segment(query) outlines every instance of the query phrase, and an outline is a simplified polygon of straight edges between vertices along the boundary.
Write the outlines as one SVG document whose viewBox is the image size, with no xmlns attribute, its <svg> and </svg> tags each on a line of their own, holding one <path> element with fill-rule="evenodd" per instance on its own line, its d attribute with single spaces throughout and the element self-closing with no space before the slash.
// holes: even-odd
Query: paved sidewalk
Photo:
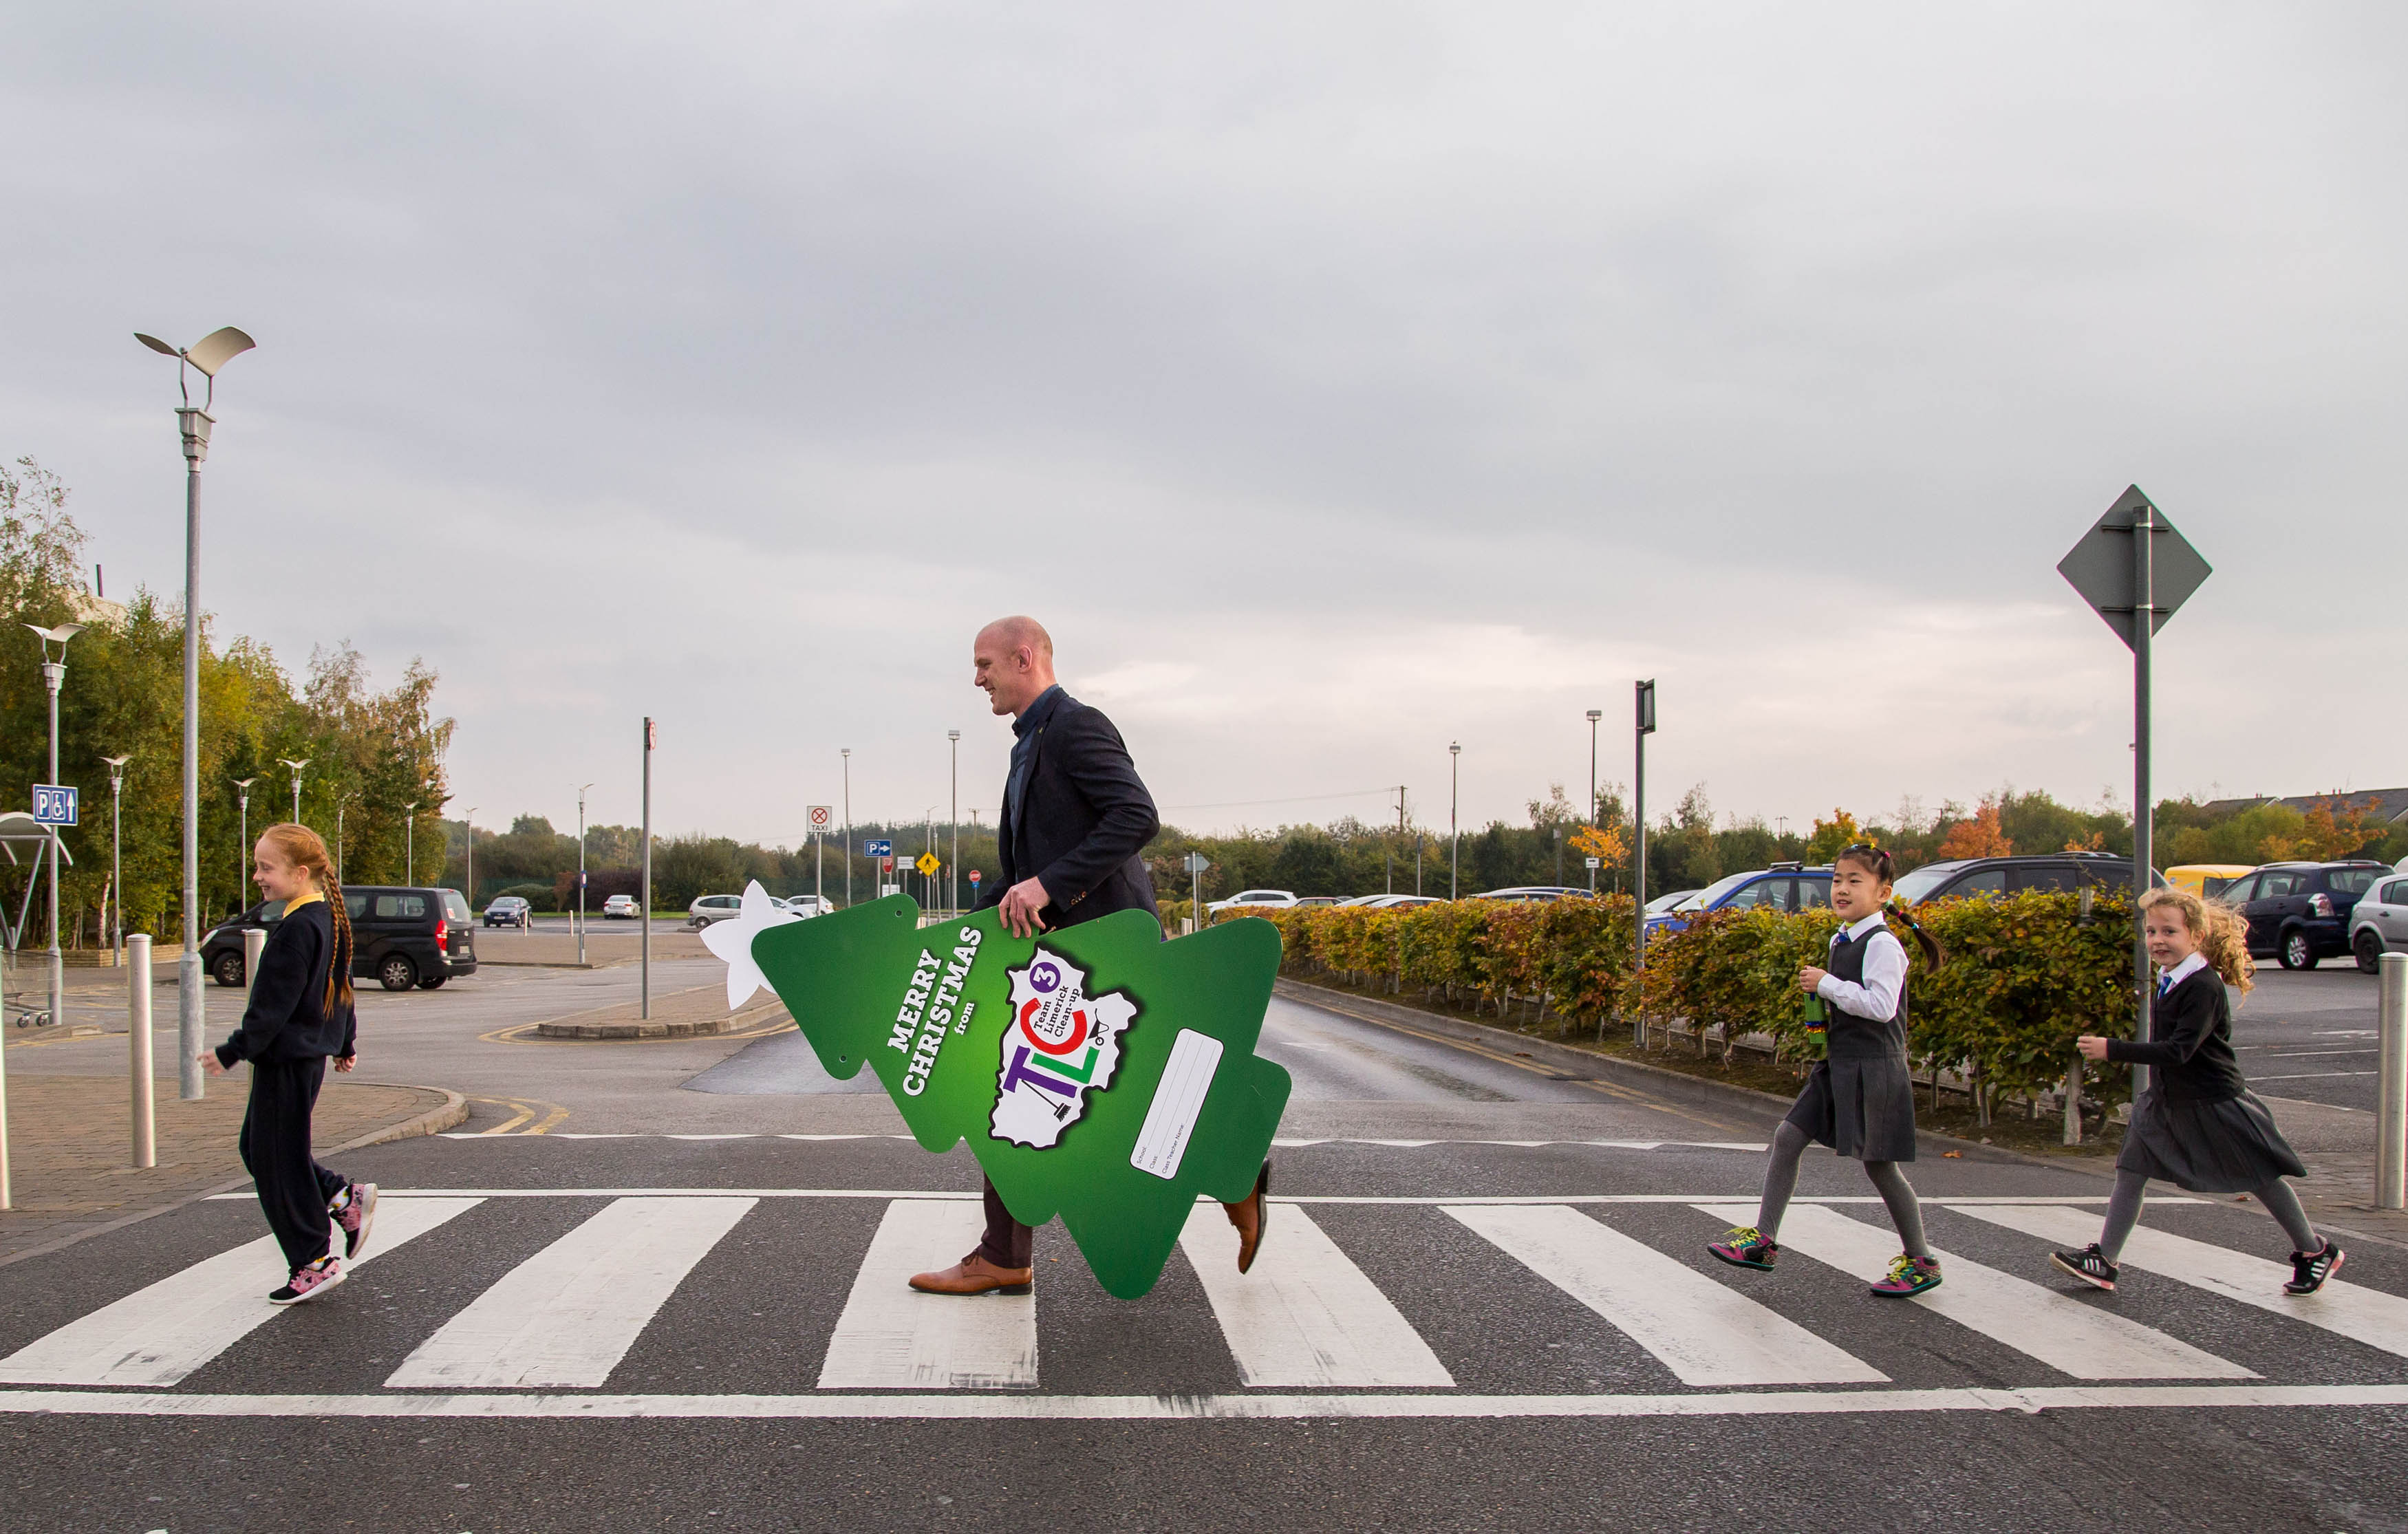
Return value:
<svg viewBox="0 0 2408 1534">
<path fill-rule="evenodd" d="M 156 1163 L 154 1168 L 136 1169 L 130 1166 L 128 1084 L 124 1076 L 12 1075 L 7 1084 L 14 1209 L 0 1212 L 0 1265 L 103 1227 L 158 1212 L 245 1178 L 236 1143 L 247 1097 L 247 1076 L 239 1070 L 210 1082 L 210 1095 L 198 1102 L 181 1101 L 172 1074 L 155 1082 Z M 461 1122 L 467 1109 L 458 1094 L 422 1087 L 344 1082 L 330 1074 L 314 1116 L 320 1155 L 366 1140 L 433 1132 Z"/>
</svg>

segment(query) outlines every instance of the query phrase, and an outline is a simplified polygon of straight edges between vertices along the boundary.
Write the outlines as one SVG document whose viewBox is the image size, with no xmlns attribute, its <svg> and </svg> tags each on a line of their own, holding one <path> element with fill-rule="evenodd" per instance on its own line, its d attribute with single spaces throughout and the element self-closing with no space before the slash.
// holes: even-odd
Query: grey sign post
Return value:
<svg viewBox="0 0 2408 1534">
<path fill-rule="evenodd" d="M 2137 902 L 2151 886 L 2154 866 L 2151 767 L 2151 690 L 2153 636 L 2212 572 L 2211 567 L 2135 484 L 2127 489 L 2057 566 L 2058 571 L 2132 650 L 2134 664 L 2134 822 L 2133 879 L 2136 911 L 2133 954 L 2137 1006 L 2136 1039 L 2147 1036 L 2150 966 L 2137 916 Z M 2133 1067 L 2134 1097 L 2147 1088 L 2147 1068 Z"/>
<path fill-rule="evenodd" d="M 1191 908 L 1190 931 L 1197 931 L 1202 929 L 1203 906 L 1200 897 L 1200 876 L 1211 865 L 1203 853 L 1192 852 L 1185 858 L 1185 867 L 1191 876 Z"/>
<path fill-rule="evenodd" d="M 1653 679 L 1635 681 L 1633 812 L 1634 822 L 1634 971 L 1643 968 L 1645 955 L 1646 838 L 1644 783 L 1645 738 L 1656 729 L 1656 683 Z M 1634 1006 L 1634 1040 L 1645 1047 L 1644 1023 Z"/>
</svg>

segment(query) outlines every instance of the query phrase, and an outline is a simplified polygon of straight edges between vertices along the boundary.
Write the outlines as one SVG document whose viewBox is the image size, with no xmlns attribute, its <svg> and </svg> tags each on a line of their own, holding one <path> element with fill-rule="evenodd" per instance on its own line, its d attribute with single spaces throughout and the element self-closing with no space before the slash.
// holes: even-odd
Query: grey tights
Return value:
<svg viewBox="0 0 2408 1534">
<path fill-rule="evenodd" d="M 1777 1240 L 1778 1227 L 1796 1187 L 1801 1155 L 1812 1139 L 1795 1125 L 1784 1121 L 1776 1130 L 1756 1227 L 1769 1239 Z M 1916 1197 L 1896 1161 L 1865 1161 L 1865 1171 L 1883 1199 L 1907 1254 L 1928 1256 Z"/>
<path fill-rule="evenodd" d="M 2146 1179 L 2142 1173 L 2119 1169 L 2099 1244 L 2101 1254 L 2111 1262 L 2116 1261 L 2141 1213 Z M 2292 1241 L 2296 1253 L 2315 1253 L 2322 1245 L 2290 1186 L 2279 1178 L 2254 1191 L 2254 1196 L 2278 1222 Z"/>
</svg>

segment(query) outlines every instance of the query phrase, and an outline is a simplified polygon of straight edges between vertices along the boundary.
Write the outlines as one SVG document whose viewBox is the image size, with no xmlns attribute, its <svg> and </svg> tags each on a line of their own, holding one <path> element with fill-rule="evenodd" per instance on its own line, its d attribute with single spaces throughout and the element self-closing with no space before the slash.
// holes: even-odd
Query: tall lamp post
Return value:
<svg viewBox="0 0 2408 1534">
<path fill-rule="evenodd" d="M 41 642 L 43 658 L 42 672 L 48 698 L 49 724 L 49 781 L 54 785 L 59 781 L 59 703 L 65 669 L 64 658 L 67 642 L 83 629 L 81 624 L 68 623 L 50 629 L 26 623 Z M 50 828 L 48 849 L 50 867 L 48 907 L 50 936 L 48 953 L 48 998 L 50 1021 L 55 1025 L 63 1020 L 63 959 L 59 930 L 58 868 L 60 845 L 56 824 Z M 58 660 L 50 659 L 50 645 L 58 645 Z"/>
<path fill-rule="evenodd" d="M 254 777 L 243 780 L 233 781 L 238 791 L 239 814 L 237 876 L 235 890 L 238 908 L 242 896 L 244 871 L 251 866 L 251 848 L 247 830 L 248 789 L 259 780 Z"/>
<path fill-rule="evenodd" d="M 950 909 L 958 913 L 959 857 L 958 746 L 962 732 L 957 728 L 947 731 L 952 750 L 952 800 L 950 812 L 951 835 L 951 866 L 948 881 L 948 897 Z"/>
<path fill-rule="evenodd" d="M 414 886 L 414 825 L 417 802 L 411 802 L 405 805 L 406 816 L 405 827 L 406 848 L 406 885 Z"/>
<path fill-rule="evenodd" d="M 475 889 L 473 876 L 473 817 L 476 811 L 476 807 L 468 807 L 464 813 L 464 827 L 466 847 L 465 870 L 466 896 L 473 916 L 474 910 Z"/>
<path fill-rule="evenodd" d="M 343 879 L 344 824 L 348 796 L 339 796 L 337 800 L 337 835 L 335 844 L 335 882 L 340 886 Z"/>
<path fill-rule="evenodd" d="M 1461 748 L 1458 742 L 1450 744 L 1451 766 L 1450 811 L 1450 902 L 1457 897 L 1457 877 L 1459 866 L 1459 759 Z"/>
<path fill-rule="evenodd" d="M 845 847 L 845 889 L 847 909 L 853 904 L 853 860 L 850 814 L 849 774 L 851 748 L 842 748 L 843 794 L 842 797 Z"/>
<path fill-rule="evenodd" d="M 586 796 L 593 783 L 580 786 L 578 792 L 579 824 L 579 867 L 576 925 L 578 962 L 581 967 L 586 961 L 585 935 L 586 867 Z"/>
<path fill-rule="evenodd" d="M 1602 710 L 1590 710 L 1585 712 L 1586 721 L 1591 724 L 1591 743 L 1588 804 L 1588 823 L 1595 826 L 1598 819 L 1598 794 L 1597 790 L 1598 769 L 1598 727 L 1603 715 Z"/>
<path fill-rule="evenodd" d="M 205 1080 L 198 1056 L 205 1041 L 205 1003 L 199 939 L 199 713 L 198 662 L 200 637 L 198 522 L 200 468 L 207 456 L 212 424 L 214 376 L 232 358 L 254 347 L 255 341 L 241 330 L 230 326 L 216 330 L 187 350 L 136 332 L 136 339 L 156 352 L 178 358 L 181 407 L 178 409 L 182 452 L 187 464 L 186 500 L 186 587 L 184 592 L 182 665 L 183 783 L 182 951 L 179 963 L 179 1097 L 188 1101 L 205 1097 Z M 195 368 L 208 380 L 203 408 L 191 407 L 185 368 Z"/>
<path fill-rule="evenodd" d="M 1635 682 L 1633 810 L 1634 816 L 1634 968 L 1643 968 L 1646 941 L 1646 826 L 1644 815 L 1644 763 L 1645 738 L 1656 728 L 1656 684 L 1653 679 Z M 1634 1012 L 1634 1026 L 1642 1029 L 1644 1025 Z M 1641 1034 L 1638 1041 L 1644 1047 L 1644 1034 Z"/>
<path fill-rule="evenodd" d="M 295 824 L 302 824 L 300 806 L 303 772 L 311 759 L 280 759 L 280 764 L 286 767 L 292 774 L 293 821 Z"/>
<path fill-rule="evenodd" d="M 116 910 L 114 953 L 116 966 L 122 968 L 124 961 L 124 946 L 122 867 L 122 792 L 124 767 L 131 759 L 130 754 L 101 759 L 110 769 L 112 795 L 112 868 L 111 888 L 115 893 Z"/>
</svg>

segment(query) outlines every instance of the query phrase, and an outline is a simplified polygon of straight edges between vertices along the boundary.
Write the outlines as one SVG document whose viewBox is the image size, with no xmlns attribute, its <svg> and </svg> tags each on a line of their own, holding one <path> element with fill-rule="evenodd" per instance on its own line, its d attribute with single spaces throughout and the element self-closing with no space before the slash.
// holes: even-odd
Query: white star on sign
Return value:
<svg viewBox="0 0 2408 1534">
<path fill-rule="evenodd" d="M 780 909 L 757 881 L 750 882 L 741 897 L 738 918 L 708 925 L 700 935 L 709 950 L 727 964 L 726 989 L 730 1013 L 769 982 L 752 957 L 752 939 L 761 932 L 804 919 L 795 913 Z"/>
</svg>

